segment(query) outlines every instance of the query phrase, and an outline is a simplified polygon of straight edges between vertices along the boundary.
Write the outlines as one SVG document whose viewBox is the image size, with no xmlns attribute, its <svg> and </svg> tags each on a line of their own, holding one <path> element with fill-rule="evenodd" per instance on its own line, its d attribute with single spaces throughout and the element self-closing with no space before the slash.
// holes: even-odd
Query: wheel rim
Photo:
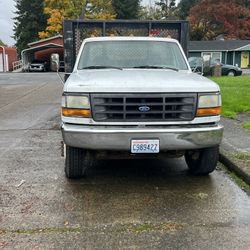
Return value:
<svg viewBox="0 0 250 250">
<path fill-rule="evenodd" d="M 233 71 L 229 71 L 228 76 L 235 76 L 235 73 Z"/>
</svg>

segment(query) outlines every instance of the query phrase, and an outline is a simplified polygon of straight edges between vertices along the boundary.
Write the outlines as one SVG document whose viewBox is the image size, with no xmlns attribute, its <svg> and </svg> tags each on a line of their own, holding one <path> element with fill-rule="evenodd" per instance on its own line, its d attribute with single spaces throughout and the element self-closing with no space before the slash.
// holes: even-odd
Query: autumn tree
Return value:
<svg viewBox="0 0 250 250">
<path fill-rule="evenodd" d="M 62 32 L 62 27 L 63 19 L 78 19 L 82 18 L 87 19 L 115 19 L 115 13 L 112 6 L 112 0 L 44 0 L 45 4 L 44 13 L 50 16 L 47 21 L 47 26 L 44 31 L 39 33 L 40 38 L 44 38 L 55 35 Z"/>
<path fill-rule="evenodd" d="M 248 0 L 236 0 L 237 3 L 247 8 L 250 8 L 250 1 Z"/>
<path fill-rule="evenodd" d="M 139 14 L 140 2 L 140 0 L 112 0 L 112 4 L 116 14 L 116 18 L 119 19 L 137 19 Z"/>
<path fill-rule="evenodd" d="M 46 20 L 47 18 L 43 11 L 44 7 L 44 2 L 40 0 L 32 0 L 34 1 L 26 0 L 15 0 L 16 4 L 16 10 L 14 20 L 14 37 L 16 41 L 16 45 L 19 55 L 23 49 L 27 48 L 27 44 L 36 40 L 38 40 L 38 33 L 46 28 Z"/>
<path fill-rule="evenodd" d="M 250 10 L 247 8 L 241 5 L 234 0 L 222 0 L 218 2 L 217 0 L 201 0 L 198 4 L 193 7 L 190 11 L 189 19 L 191 27 L 191 40 L 209 40 L 213 39 L 217 36 L 222 34 L 227 39 L 250 39 Z"/>
<path fill-rule="evenodd" d="M 62 24 L 63 18 L 70 18 L 74 19 L 79 17 L 83 8 L 84 6 L 85 8 L 86 1 L 78 0 L 44 0 L 45 4 L 44 11 L 44 13 L 48 15 L 47 23 L 47 27 L 43 31 L 39 33 L 39 38 L 44 38 L 55 35 L 61 32 L 62 30 Z"/>
</svg>

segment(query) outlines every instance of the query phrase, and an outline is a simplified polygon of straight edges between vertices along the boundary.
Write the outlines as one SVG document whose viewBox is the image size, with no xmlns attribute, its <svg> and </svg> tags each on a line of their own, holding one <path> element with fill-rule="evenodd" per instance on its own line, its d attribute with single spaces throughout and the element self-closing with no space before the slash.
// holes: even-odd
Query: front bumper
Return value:
<svg viewBox="0 0 250 250">
<path fill-rule="evenodd" d="M 223 130 L 223 126 L 219 124 L 203 126 L 205 125 L 197 125 L 184 127 L 174 127 L 160 126 L 140 128 L 141 127 L 127 127 L 105 126 L 90 126 L 82 125 L 62 124 L 62 133 L 65 144 L 69 146 L 93 150 L 105 150 L 126 151 L 130 151 L 131 141 L 133 139 L 160 139 L 160 151 L 175 150 L 181 150 L 205 148 L 219 145 L 222 139 Z"/>
<path fill-rule="evenodd" d="M 241 76 L 242 75 L 242 71 L 236 71 L 236 76 Z"/>
<path fill-rule="evenodd" d="M 44 71 L 45 68 L 42 66 L 38 67 L 34 67 L 30 66 L 29 69 L 30 72 L 40 72 Z"/>
<path fill-rule="evenodd" d="M 35 70 L 33 67 L 33 69 L 29 69 L 29 72 L 43 72 L 45 70 L 43 69 L 38 68 L 40 69 L 37 68 Z"/>
</svg>

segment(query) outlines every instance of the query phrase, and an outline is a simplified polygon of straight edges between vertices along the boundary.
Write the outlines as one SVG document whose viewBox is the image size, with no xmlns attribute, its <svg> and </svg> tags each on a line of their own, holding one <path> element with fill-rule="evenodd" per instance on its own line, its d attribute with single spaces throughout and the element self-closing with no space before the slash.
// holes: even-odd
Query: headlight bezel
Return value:
<svg viewBox="0 0 250 250">
<path fill-rule="evenodd" d="M 221 107 L 222 103 L 221 96 L 222 95 L 218 92 L 214 93 L 200 93 L 198 96 L 198 103 L 197 108 L 208 108 Z"/>
<path fill-rule="evenodd" d="M 62 99 L 62 107 L 68 108 L 83 109 L 90 109 L 90 98 L 88 94 L 80 94 L 66 93 L 68 94 L 63 94 Z"/>
<path fill-rule="evenodd" d="M 62 108 L 61 115 L 67 117 L 80 118 L 90 118 L 91 116 L 91 109 L 90 98 L 89 94 L 68 93 L 67 93 L 64 93 L 62 96 L 61 104 Z"/>
<path fill-rule="evenodd" d="M 222 103 L 220 91 L 215 93 L 200 93 L 198 96 L 197 109 L 196 113 L 196 117 L 200 117 L 217 116 L 221 115 L 221 109 Z"/>
</svg>

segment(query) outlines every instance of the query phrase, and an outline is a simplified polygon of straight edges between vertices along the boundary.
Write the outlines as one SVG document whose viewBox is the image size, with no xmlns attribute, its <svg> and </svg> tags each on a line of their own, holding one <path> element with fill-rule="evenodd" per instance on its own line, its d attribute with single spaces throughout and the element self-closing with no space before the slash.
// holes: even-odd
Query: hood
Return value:
<svg viewBox="0 0 250 250">
<path fill-rule="evenodd" d="M 204 77 L 189 71 L 179 71 L 156 69 L 126 69 L 122 70 L 112 69 L 100 69 L 98 70 L 85 70 L 74 72 L 72 73 L 65 84 L 64 91 L 67 92 L 104 93 L 125 92 L 129 93 L 142 92 L 158 93 L 175 92 L 215 92 L 219 91 L 218 85 Z"/>
<path fill-rule="evenodd" d="M 231 68 L 231 69 L 242 70 L 237 66 L 226 64 L 222 64 L 222 67 Z"/>
<path fill-rule="evenodd" d="M 45 64 L 41 63 L 32 63 L 29 65 L 36 66 L 43 66 Z"/>
</svg>

